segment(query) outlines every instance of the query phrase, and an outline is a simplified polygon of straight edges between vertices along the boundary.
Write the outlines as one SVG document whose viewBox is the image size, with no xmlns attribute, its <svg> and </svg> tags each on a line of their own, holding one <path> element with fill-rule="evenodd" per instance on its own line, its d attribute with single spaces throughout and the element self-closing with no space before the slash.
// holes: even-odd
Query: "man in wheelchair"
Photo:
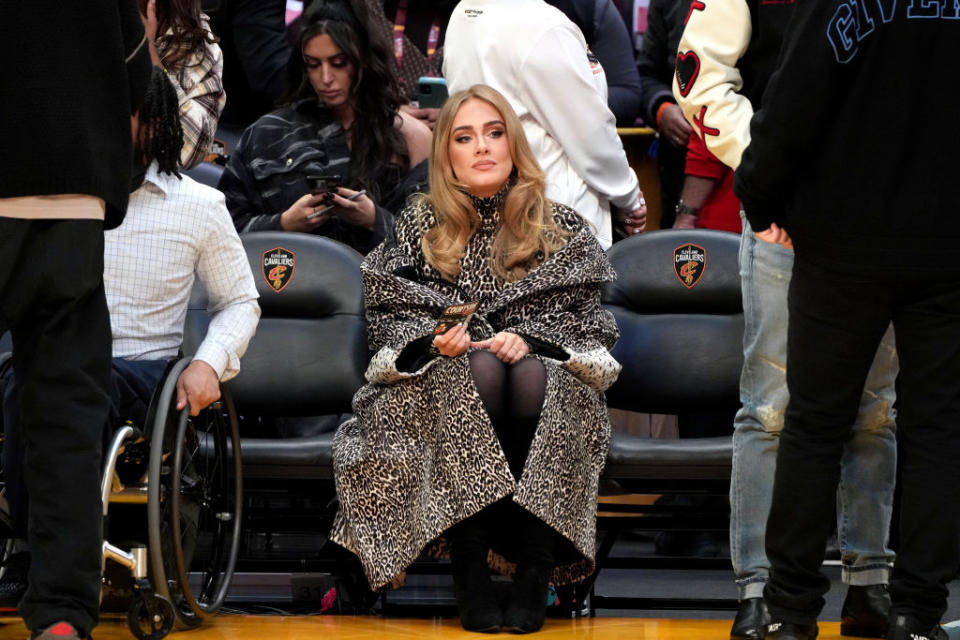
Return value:
<svg viewBox="0 0 960 640">
<path fill-rule="evenodd" d="M 211 319 L 205 338 L 177 382 L 177 410 L 189 405 L 192 416 L 220 398 L 220 384 L 239 373 L 239 361 L 255 331 L 259 317 L 258 295 L 251 270 L 221 193 L 177 173 L 182 141 L 177 95 L 163 71 L 155 66 L 145 101 L 133 123 L 134 147 L 134 184 L 124 225 L 105 234 L 104 279 L 112 332 L 113 363 L 110 392 L 111 410 L 106 439 L 114 428 L 128 420 L 142 426 L 152 395 L 179 351 L 183 338 L 185 317 L 196 277 L 206 288 Z M 0 605 L 15 606 L 28 587 L 29 552 L 26 546 L 27 492 L 22 479 L 23 449 L 17 432 L 18 398 L 12 372 L 2 373 L 4 430 L 3 469 L 15 543 L 0 585 Z"/>
</svg>

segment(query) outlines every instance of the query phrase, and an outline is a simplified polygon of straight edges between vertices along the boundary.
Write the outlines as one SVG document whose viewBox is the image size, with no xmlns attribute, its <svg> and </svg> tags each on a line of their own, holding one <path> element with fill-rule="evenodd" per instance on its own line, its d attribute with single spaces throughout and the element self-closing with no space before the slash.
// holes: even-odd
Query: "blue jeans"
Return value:
<svg viewBox="0 0 960 640">
<path fill-rule="evenodd" d="M 770 572 L 765 550 L 765 532 L 771 501 L 778 446 L 789 396 L 785 379 L 788 317 L 787 295 L 793 266 L 793 251 L 757 240 L 745 218 L 739 258 L 745 322 L 743 367 L 740 388 L 742 406 L 735 417 L 733 441 L 733 466 L 730 491 L 731 509 L 730 547 L 740 599 L 761 597 Z M 899 370 L 892 327 L 886 333 L 876 355 L 867 380 L 850 440 L 845 444 L 837 500 L 838 538 L 842 556 L 842 578 L 848 585 L 886 584 L 893 555 L 888 543 L 896 465 L 894 383 Z"/>
</svg>

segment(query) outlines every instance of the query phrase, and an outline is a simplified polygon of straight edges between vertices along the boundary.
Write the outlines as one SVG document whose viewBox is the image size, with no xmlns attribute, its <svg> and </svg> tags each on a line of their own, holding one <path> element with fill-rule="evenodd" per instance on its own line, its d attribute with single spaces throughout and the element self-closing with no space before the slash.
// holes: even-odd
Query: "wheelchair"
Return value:
<svg viewBox="0 0 960 640">
<path fill-rule="evenodd" d="M 160 640 L 174 628 L 190 630 L 217 612 L 225 600 L 237 560 L 241 534 L 242 500 L 242 474 L 238 420 L 228 388 L 221 387 L 221 399 L 192 418 L 188 408 L 176 410 L 176 382 L 191 358 L 174 360 L 154 393 L 143 425 L 124 424 L 114 434 L 104 453 L 101 481 L 105 539 L 109 536 L 110 507 L 118 505 L 142 505 L 146 507 L 146 547 L 140 540 L 123 548 L 104 539 L 102 573 L 105 577 L 108 559 L 130 570 L 133 578 L 132 596 L 127 615 L 128 628 L 140 640 Z M 1 354 L 0 367 L 10 356 Z M 6 540 L 0 549 L 10 551 Z"/>
</svg>

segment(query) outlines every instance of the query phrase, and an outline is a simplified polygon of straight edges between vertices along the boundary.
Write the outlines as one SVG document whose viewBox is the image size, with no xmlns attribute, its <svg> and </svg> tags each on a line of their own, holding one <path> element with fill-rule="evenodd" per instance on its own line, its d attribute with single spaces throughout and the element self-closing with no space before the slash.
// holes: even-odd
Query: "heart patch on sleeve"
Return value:
<svg viewBox="0 0 960 640">
<path fill-rule="evenodd" d="M 682 96 L 686 97 L 692 88 L 699 74 L 700 68 L 700 60 L 696 53 L 692 51 L 678 53 L 675 71 L 679 89 Z"/>
</svg>

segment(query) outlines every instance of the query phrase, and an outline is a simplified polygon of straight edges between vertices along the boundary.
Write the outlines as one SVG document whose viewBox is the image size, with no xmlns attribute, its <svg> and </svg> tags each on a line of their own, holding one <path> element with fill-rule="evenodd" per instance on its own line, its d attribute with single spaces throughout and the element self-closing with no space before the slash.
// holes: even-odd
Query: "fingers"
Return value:
<svg viewBox="0 0 960 640">
<path fill-rule="evenodd" d="M 182 376 L 178 379 L 176 386 L 177 398 L 176 409 L 179 411 L 188 405 L 188 394 Z"/>
<path fill-rule="evenodd" d="M 455 357 L 466 351 L 470 346 L 470 339 L 465 325 L 459 324 L 454 327 L 445 333 L 435 337 L 433 341 L 436 348 L 444 355 L 448 357 Z"/>
<path fill-rule="evenodd" d="M 527 355 L 529 349 L 524 340 L 515 334 L 507 332 L 500 332 L 491 340 L 491 344 L 489 350 L 502 361 L 508 364 L 514 364 Z"/>
<path fill-rule="evenodd" d="M 201 411 L 220 398 L 219 384 L 211 388 L 202 388 L 198 389 L 193 393 L 189 393 L 190 415 L 197 416 Z"/>
<path fill-rule="evenodd" d="M 768 229 L 754 233 L 757 238 L 765 242 L 773 244 L 780 244 L 787 248 L 793 249 L 792 240 L 786 230 L 779 227 L 776 223 L 772 223 Z"/>
</svg>

